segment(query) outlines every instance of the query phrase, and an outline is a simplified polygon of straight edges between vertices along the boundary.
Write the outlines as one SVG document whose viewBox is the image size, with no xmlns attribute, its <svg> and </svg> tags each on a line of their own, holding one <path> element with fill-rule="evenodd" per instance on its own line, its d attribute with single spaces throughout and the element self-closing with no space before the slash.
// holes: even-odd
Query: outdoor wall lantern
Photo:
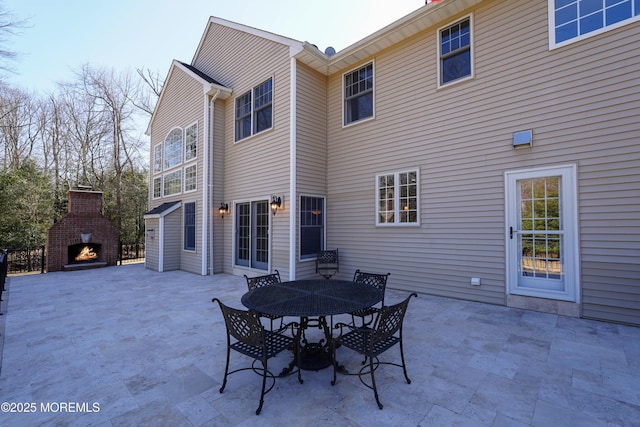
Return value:
<svg viewBox="0 0 640 427">
<path fill-rule="evenodd" d="M 219 209 L 219 212 L 222 218 L 223 219 L 224 219 L 224 215 L 229 212 L 229 208 L 227 203 L 222 202 Z"/>
<path fill-rule="evenodd" d="M 281 206 L 282 202 L 281 197 L 276 195 L 272 195 L 271 206 L 271 210 L 274 217 L 277 211 Z"/>
</svg>

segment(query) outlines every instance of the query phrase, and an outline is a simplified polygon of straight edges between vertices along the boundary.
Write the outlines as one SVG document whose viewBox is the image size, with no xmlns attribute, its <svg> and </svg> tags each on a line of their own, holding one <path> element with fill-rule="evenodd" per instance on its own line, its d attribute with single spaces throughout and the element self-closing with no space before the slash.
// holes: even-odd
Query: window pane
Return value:
<svg viewBox="0 0 640 427">
<path fill-rule="evenodd" d="M 173 129 L 168 135 L 165 140 L 164 147 L 164 153 L 165 169 L 173 167 L 181 163 L 182 159 L 182 129 Z"/>
<path fill-rule="evenodd" d="M 236 257 L 235 264 L 243 266 L 249 266 L 250 240 L 250 204 L 248 203 L 236 204 L 236 222 L 237 226 L 236 239 Z"/>
<path fill-rule="evenodd" d="M 158 172 L 162 171 L 162 146 L 163 145 L 159 144 L 154 147 L 154 167 L 153 172 Z"/>
<path fill-rule="evenodd" d="M 302 196 L 300 207 L 300 259 L 306 259 L 316 257 L 317 252 L 324 248 L 324 198 L 320 197 L 312 197 Z"/>
<path fill-rule="evenodd" d="M 236 107 L 235 140 L 238 141 L 251 135 L 251 90 L 236 99 Z"/>
<path fill-rule="evenodd" d="M 193 124 L 195 125 L 188 127 L 185 132 L 186 136 L 185 147 L 185 161 L 188 161 L 197 157 L 197 125 Z"/>
<path fill-rule="evenodd" d="M 154 178 L 153 183 L 153 198 L 157 198 L 161 197 L 161 190 L 162 180 L 159 176 L 158 178 Z"/>
<path fill-rule="evenodd" d="M 195 203 L 184 203 L 184 250 L 195 250 L 196 246 L 196 214 Z"/>
<path fill-rule="evenodd" d="M 271 78 L 254 89 L 255 133 L 257 133 L 272 127 L 272 80 Z"/>
<path fill-rule="evenodd" d="M 469 49 L 449 57 L 442 59 L 442 83 L 450 82 L 470 75 L 471 73 L 471 53 Z"/>
<path fill-rule="evenodd" d="M 191 191 L 196 190 L 197 186 L 197 169 L 196 165 L 195 165 L 185 168 L 185 191 Z"/>
<path fill-rule="evenodd" d="M 164 194 L 165 196 L 181 192 L 182 188 L 181 181 L 182 170 L 177 170 L 164 176 Z"/>
<path fill-rule="evenodd" d="M 347 124 L 373 116 L 373 64 L 371 63 L 361 68 L 347 74 L 344 76 L 345 94 L 345 124 Z"/>
</svg>

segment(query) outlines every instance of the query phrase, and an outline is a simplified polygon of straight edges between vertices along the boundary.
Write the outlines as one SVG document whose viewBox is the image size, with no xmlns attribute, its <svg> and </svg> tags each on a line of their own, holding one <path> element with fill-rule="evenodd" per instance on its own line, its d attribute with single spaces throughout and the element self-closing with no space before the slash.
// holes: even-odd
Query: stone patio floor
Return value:
<svg viewBox="0 0 640 427">
<path fill-rule="evenodd" d="M 179 271 L 157 273 L 145 269 L 143 263 L 100 269 L 9 277 L 0 312 L 0 330 L 3 340 L 0 379 L 0 425 L 5 426 L 488 426 L 500 427 L 543 426 L 640 426 L 640 328 L 431 296 L 423 294 L 411 301 L 405 323 L 405 352 L 411 384 L 405 383 L 401 368 L 382 366 L 376 377 L 384 410 L 378 410 L 372 393 L 354 376 L 339 375 L 337 385 L 330 386 L 331 370 L 303 371 L 304 384 L 298 384 L 295 375 L 279 379 L 266 398 L 261 415 L 256 416 L 261 378 L 250 371 L 231 375 L 224 394 L 218 391 L 223 376 L 226 344 L 223 319 L 213 297 L 241 309 L 240 298 L 247 288 L 244 278 L 224 274 L 206 277 Z M 336 353 L 347 369 L 359 366 L 361 358 L 343 347 Z M 285 351 L 270 364 L 276 373 L 291 360 L 291 354 Z M 408 293 L 387 289 L 387 303 L 401 301 Z M 247 363 L 248 359 L 233 352 L 232 367 Z M 399 360 L 399 352 L 393 349 L 383 358 Z"/>
</svg>

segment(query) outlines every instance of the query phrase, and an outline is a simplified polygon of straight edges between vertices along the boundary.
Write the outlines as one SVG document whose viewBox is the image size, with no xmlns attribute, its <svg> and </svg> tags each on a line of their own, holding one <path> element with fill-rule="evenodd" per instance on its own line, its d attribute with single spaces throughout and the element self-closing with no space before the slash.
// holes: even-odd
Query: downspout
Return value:
<svg viewBox="0 0 640 427">
<path fill-rule="evenodd" d="M 159 220 L 158 232 L 159 244 L 159 254 L 158 271 L 163 273 L 164 265 L 164 216 L 160 215 Z"/>
<path fill-rule="evenodd" d="M 290 172 L 289 211 L 289 280 L 296 280 L 296 234 L 297 224 L 296 220 L 297 204 L 297 184 L 296 180 L 297 174 L 297 146 L 297 138 L 296 134 L 297 130 L 297 98 L 296 94 L 297 82 L 297 63 L 295 57 L 291 57 L 290 78 Z"/>
<path fill-rule="evenodd" d="M 209 98 L 208 93 L 205 87 L 204 108 L 203 162 L 202 197 L 203 210 L 202 247 L 201 275 L 213 274 L 213 228 L 211 200 L 213 199 L 213 185 L 209 182 L 210 178 L 213 160 L 209 158 L 209 146 L 213 144 L 213 131 L 212 127 L 213 123 L 214 104 L 220 93 L 220 89 L 217 89 L 215 94 Z M 206 251 L 208 246 L 211 251 Z"/>
</svg>

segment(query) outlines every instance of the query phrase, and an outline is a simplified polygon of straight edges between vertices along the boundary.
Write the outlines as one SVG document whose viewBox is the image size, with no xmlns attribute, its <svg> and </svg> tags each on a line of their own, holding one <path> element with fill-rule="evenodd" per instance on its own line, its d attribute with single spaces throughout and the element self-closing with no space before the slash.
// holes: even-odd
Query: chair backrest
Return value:
<svg viewBox="0 0 640 427">
<path fill-rule="evenodd" d="M 417 297 L 417 293 L 411 293 L 405 300 L 397 304 L 389 306 L 383 306 L 379 313 L 373 328 L 372 340 L 374 344 L 378 341 L 383 341 L 402 329 L 403 320 L 406 313 L 409 301 L 413 297 Z"/>
<path fill-rule="evenodd" d="M 386 287 L 387 280 L 390 274 L 391 273 L 384 274 L 380 274 L 364 272 L 358 269 L 354 274 L 353 282 L 365 283 L 378 289 L 382 291 L 382 303 L 384 306 L 384 298 Z"/>
<path fill-rule="evenodd" d="M 215 297 L 211 302 L 217 302 L 219 305 L 224 318 L 227 331 L 227 337 L 231 336 L 239 341 L 252 346 L 260 346 L 264 345 L 264 329 L 257 312 L 251 310 L 249 311 L 237 309 L 227 306 Z"/>
<path fill-rule="evenodd" d="M 265 286 L 270 285 L 281 282 L 279 271 L 275 269 L 275 273 L 250 278 L 246 275 L 244 275 L 248 285 L 248 289 L 251 290 Z"/>
<path fill-rule="evenodd" d="M 339 271 L 339 253 L 338 248 L 334 250 L 327 250 L 319 251 L 317 255 L 316 262 L 316 272 L 326 277 L 330 277 Z"/>
</svg>

